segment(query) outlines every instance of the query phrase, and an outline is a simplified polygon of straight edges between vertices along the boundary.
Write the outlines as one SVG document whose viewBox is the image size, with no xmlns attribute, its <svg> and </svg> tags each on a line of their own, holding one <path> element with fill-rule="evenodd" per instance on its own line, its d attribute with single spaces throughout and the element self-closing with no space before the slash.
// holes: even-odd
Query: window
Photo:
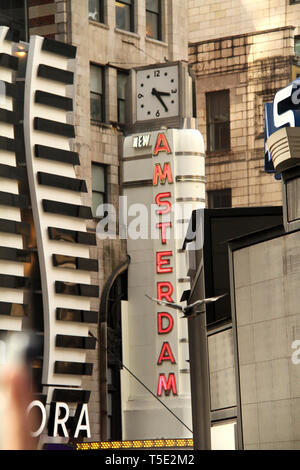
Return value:
<svg viewBox="0 0 300 470">
<path fill-rule="evenodd" d="M 294 39 L 294 48 L 295 54 L 296 54 L 300 55 L 300 36 L 295 36 Z"/>
<path fill-rule="evenodd" d="M 230 117 L 229 94 L 229 90 L 222 90 L 224 91 L 211 92 L 206 94 L 206 108 L 207 130 L 207 148 L 209 152 L 213 152 L 226 151 L 230 150 Z"/>
<path fill-rule="evenodd" d="M 123 30 L 129 31 L 133 31 L 133 0 L 121 0 L 115 2 L 116 12 L 116 27 Z"/>
<path fill-rule="evenodd" d="M 208 191 L 208 209 L 219 208 L 232 207 L 232 202 L 231 189 L 222 189 L 224 190 L 220 190 Z"/>
<path fill-rule="evenodd" d="M 20 40 L 24 41 L 28 40 L 27 27 L 27 21 L 28 17 L 27 12 L 27 1 L 21 0 L 1 0 L 0 5 L 0 24 L 2 25 L 9 26 L 11 29 L 16 30 L 20 33 Z"/>
<path fill-rule="evenodd" d="M 91 120 L 98 122 L 104 122 L 105 118 L 104 101 L 104 68 L 100 66 L 92 65 L 90 67 L 90 104 Z"/>
<path fill-rule="evenodd" d="M 103 0 L 89 0 L 89 19 L 95 21 L 99 22 L 104 23 L 104 9 Z"/>
<path fill-rule="evenodd" d="M 117 89 L 118 111 L 118 123 L 120 124 L 124 124 L 125 122 L 125 116 L 126 94 L 126 86 L 128 77 L 128 73 L 124 71 L 118 71 L 117 76 Z"/>
<path fill-rule="evenodd" d="M 161 0 L 146 0 L 146 36 L 154 39 L 161 40 Z"/>
<path fill-rule="evenodd" d="M 96 217 L 96 213 L 98 206 L 103 204 L 107 202 L 107 194 L 106 185 L 107 187 L 106 181 L 107 177 L 106 172 L 106 166 L 96 163 L 92 163 L 92 208 L 93 216 Z"/>
</svg>

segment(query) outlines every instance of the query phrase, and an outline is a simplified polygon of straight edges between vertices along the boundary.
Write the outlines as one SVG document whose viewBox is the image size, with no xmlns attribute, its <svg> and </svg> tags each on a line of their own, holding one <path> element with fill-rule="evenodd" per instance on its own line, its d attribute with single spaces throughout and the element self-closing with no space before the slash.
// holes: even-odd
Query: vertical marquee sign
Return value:
<svg viewBox="0 0 300 470">
<path fill-rule="evenodd" d="M 198 130 L 190 129 L 171 129 L 126 137 L 124 145 L 123 186 L 128 216 L 128 235 L 127 248 L 131 261 L 128 276 L 128 302 L 124 307 L 122 317 L 123 339 L 123 360 L 133 373 L 189 427 L 191 426 L 190 388 L 187 323 L 176 310 L 160 306 L 148 299 L 146 295 L 171 302 L 179 302 L 183 293 L 189 286 L 185 256 L 182 248 L 187 226 L 192 210 L 205 206 L 204 148 L 203 139 Z M 123 439 L 167 437 L 168 438 L 191 437 L 187 429 L 142 386 L 124 372 L 122 378 Z M 137 218 L 139 221 L 140 235 L 131 229 L 131 222 L 137 227 Z M 132 222 L 131 216 L 136 218 Z"/>
</svg>

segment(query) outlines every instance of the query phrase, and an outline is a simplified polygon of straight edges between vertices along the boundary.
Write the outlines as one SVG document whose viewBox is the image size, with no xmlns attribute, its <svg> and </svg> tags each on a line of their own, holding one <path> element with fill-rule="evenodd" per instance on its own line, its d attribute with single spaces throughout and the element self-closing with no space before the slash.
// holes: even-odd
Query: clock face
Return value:
<svg viewBox="0 0 300 470">
<path fill-rule="evenodd" d="M 179 86 L 178 67 L 176 64 L 171 66 L 167 66 L 137 71 L 137 96 L 136 100 L 137 112 L 137 121 L 142 121 L 167 118 L 177 116 L 179 113 Z"/>
</svg>

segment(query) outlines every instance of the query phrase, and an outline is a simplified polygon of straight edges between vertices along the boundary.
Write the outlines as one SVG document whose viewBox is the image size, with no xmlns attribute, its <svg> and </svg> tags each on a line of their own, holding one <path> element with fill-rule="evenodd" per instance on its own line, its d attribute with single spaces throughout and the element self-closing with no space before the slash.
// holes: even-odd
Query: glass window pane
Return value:
<svg viewBox="0 0 300 470">
<path fill-rule="evenodd" d="M 103 72 L 102 68 L 97 66 L 91 65 L 90 70 L 90 90 L 93 92 L 102 94 L 103 84 Z"/>
<path fill-rule="evenodd" d="M 23 0 L 0 0 L 0 19 L 1 25 L 9 26 L 13 29 L 20 31 L 20 40 L 26 40 L 25 21 L 26 7 L 27 9 L 26 3 L 28 3 Z"/>
<path fill-rule="evenodd" d="M 119 99 L 121 99 L 125 100 L 126 96 L 126 87 L 128 76 L 128 74 L 122 72 L 118 72 L 117 81 L 117 95 Z"/>
<path fill-rule="evenodd" d="M 294 46 L 295 52 L 296 54 L 300 54 L 300 37 L 298 36 L 297 35 L 294 39 Z"/>
<path fill-rule="evenodd" d="M 146 35 L 151 38 L 155 39 L 159 39 L 159 18 L 157 14 L 149 12 L 147 12 L 146 15 Z"/>
<path fill-rule="evenodd" d="M 93 164 L 92 167 L 92 190 L 94 191 L 105 192 L 105 170 L 104 166 Z"/>
<path fill-rule="evenodd" d="M 95 121 L 102 122 L 103 122 L 103 111 L 102 96 L 94 93 L 91 93 L 90 98 L 90 105 L 91 119 Z"/>
<path fill-rule="evenodd" d="M 118 121 L 120 124 L 124 124 L 126 121 L 126 110 L 125 101 L 121 100 L 118 100 Z"/>
<path fill-rule="evenodd" d="M 207 93 L 206 97 L 207 101 L 207 128 L 208 150 L 211 151 L 215 151 L 230 150 L 230 117 L 229 94 L 228 90 L 222 90 L 222 91 Z"/>
<path fill-rule="evenodd" d="M 131 31 L 131 6 L 127 4 L 119 2 L 116 2 L 116 26 L 120 29 Z"/>
<path fill-rule="evenodd" d="M 98 205 L 99 206 L 103 204 L 104 204 L 104 194 L 96 192 L 93 192 L 92 195 L 92 212 L 94 217 L 96 217 Z"/>
<path fill-rule="evenodd" d="M 89 19 L 91 19 L 95 21 L 100 21 L 100 7 L 99 0 L 89 0 Z"/>
<path fill-rule="evenodd" d="M 146 10 L 148 10 L 154 12 L 159 13 L 159 0 L 146 0 Z"/>
</svg>

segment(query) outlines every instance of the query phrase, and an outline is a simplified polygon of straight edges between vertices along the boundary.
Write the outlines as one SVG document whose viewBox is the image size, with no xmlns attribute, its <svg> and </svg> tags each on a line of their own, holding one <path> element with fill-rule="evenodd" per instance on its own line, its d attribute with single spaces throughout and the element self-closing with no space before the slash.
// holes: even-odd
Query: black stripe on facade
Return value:
<svg viewBox="0 0 300 470">
<path fill-rule="evenodd" d="M 5 137 L 0 137 L 0 148 L 1 150 L 5 150 L 15 152 L 16 150 L 16 144 L 14 139 L 12 139 Z"/>
<path fill-rule="evenodd" d="M 94 259 L 82 258 L 74 257 L 70 256 L 53 254 L 52 256 L 53 264 L 56 267 L 71 269 L 82 270 L 94 272 L 98 272 L 98 261 Z"/>
<path fill-rule="evenodd" d="M 49 38 L 44 38 L 42 49 L 44 51 L 50 52 L 59 55 L 69 58 L 74 59 L 76 56 L 76 47 L 65 43 L 59 42 Z"/>
<path fill-rule="evenodd" d="M 25 250 L 6 247 L 1 246 L 0 249 L 0 260 L 4 260 L 27 263 L 31 261 L 31 254 L 29 251 Z"/>
<path fill-rule="evenodd" d="M 49 239 L 52 240 L 64 241 L 70 243 L 76 243 L 86 245 L 96 246 L 96 235 L 92 233 L 75 231 L 64 229 L 52 227 L 48 227 L 48 231 Z"/>
<path fill-rule="evenodd" d="M 55 281 L 55 292 L 58 294 L 70 295 L 86 297 L 95 297 L 95 298 L 99 297 L 99 287 L 94 285 L 90 285 L 75 283 L 71 283 L 60 281 Z"/>
<path fill-rule="evenodd" d="M 0 274 L 0 287 L 10 288 L 13 289 L 24 288 L 29 286 L 29 279 L 25 277 L 9 275 L 4 274 Z"/>
<path fill-rule="evenodd" d="M 5 95 L 11 97 L 15 97 L 16 95 L 16 87 L 14 83 L 4 82 L 2 80 L 2 86 L 4 83 L 5 89 Z M 1 88 L 1 94 L 3 90 Z"/>
<path fill-rule="evenodd" d="M 26 209 L 29 205 L 29 201 L 27 197 L 27 196 L 3 192 L 0 192 L 0 205 L 4 205 L 9 206 L 21 208 Z"/>
<path fill-rule="evenodd" d="M 45 212 L 63 215 L 67 216 L 80 218 L 87 219 L 92 219 L 93 217 L 92 212 L 90 207 L 77 205 L 44 199 L 42 202 L 43 206 Z"/>
<path fill-rule="evenodd" d="M 47 160 L 57 161 L 65 163 L 69 163 L 75 165 L 79 165 L 80 163 L 79 156 L 77 152 L 68 151 L 51 147 L 40 145 L 35 145 L 35 157 L 40 158 L 49 159 Z"/>
<path fill-rule="evenodd" d="M 69 335 L 56 335 L 56 347 L 65 348 L 72 348 L 77 349 L 92 350 L 96 349 L 96 338 L 90 337 L 73 336 Z"/>
<path fill-rule="evenodd" d="M 12 124 L 12 125 L 17 124 L 17 119 L 15 113 L 6 109 L 0 108 L 0 121 L 5 123 Z"/>
<path fill-rule="evenodd" d="M 62 109 L 66 111 L 73 111 L 73 100 L 70 98 L 38 90 L 35 94 L 35 102 L 41 104 L 53 107 Z"/>
<path fill-rule="evenodd" d="M 12 29 L 10 28 L 7 32 L 6 37 L 5 35 L 5 40 L 10 42 L 14 42 L 18 43 L 20 40 L 20 31 L 16 29 Z"/>
<path fill-rule="evenodd" d="M 83 375 L 88 375 L 88 376 L 92 375 L 93 369 L 93 364 L 91 363 L 66 362 L 63 361 L 55 361 L 54 368 L 54 373 L 59 374 Z"/>
<path fill-rule="evenodd" d="M 11 55 L 4 53 L 0 53 L 0 66 L 3 67 L 8 68 L 12 70 L 17 71 L 18 69 L 18 58 L 15 57 Z"/>
<path fill-rule="evenodd" d="M 20 167 L 16 167 L 8 165 L 0 164 L 0 176 L 3 177 L 10 179 L 16 179 L 14 180 L 24 181 L 27 177 L 26 171 L 25 168 Z"/>
<path fill-rule="evenodd" d="M 73 72 L 57 68 L 42 64 L 40 64 L 38 70 L 38 76 L 44 78 L 60 82 L 67 84 L 73 84 L 74 82 L 74 74 Z"/>
<path fill-rule="evenodd" d="M 39 184 L 49 186 L 55 187 L 68 190 L 79 192 L 83 192 L 87 193 L 87 189 L 86 182 L 83 180 L 75 178 L 71 178 L 53 174 L 50 174 L 42 172 L 38 172 L 38 180 Z"/>
<path fill-rule="evenodd" d="M 50 120 L 38 117 L 37 117 L 35 118 L 34 119 L 34 129 L 40 131 L 53 134 L 64 136 L 70 138 L 75 138 L 75 130 L 73 125 L 68 124 Z"/>
<path fill-rule="evenodd" d="M 19 222 L 13 221 L 12 220 L 0 219 L 0 232 L 15 234 L 24 235 L 29 235 L 30 231 L 30 225 L 23 222 Z"/>
<path fill-rule="evenodd" d="M 17 165 L 26 167 L 25 144 L 24 141 L 24 133 L 23 124 L 18 123 L 20 124 L 14 125 L 14 135 L 16 143 L 16 150 L 15 152 Z M 22 114 L 20 111 L 19 116 L 19 120 L 23 120 Z"/>
<path fill-rule="evenodd" d="M 81 390 L 61 389 L 54 389 L 52 397 L 52 401 L 54 402 L 73 403 L 88 403 L 90 398 L 91 392 L 87 390 Z"/>
<path fill-rule="evenodd" d="M 16 316 L 20 317 L 25 316 L 25 312 L 26 306 L 22 304 L 11 303 L 5 302 L 0 302 L 0 315 L 7 316 Z"/>
<path fill-rule="evenodd" d="M 68 321 L 73 322 L 86 323 L 97 324 L 98 322 L 98 312 L 94 311 L 90 311 L 80 310 L 61 308 L 57 308 L 56 311 L 56 319 L 59 321 Z"/>
</svg>

